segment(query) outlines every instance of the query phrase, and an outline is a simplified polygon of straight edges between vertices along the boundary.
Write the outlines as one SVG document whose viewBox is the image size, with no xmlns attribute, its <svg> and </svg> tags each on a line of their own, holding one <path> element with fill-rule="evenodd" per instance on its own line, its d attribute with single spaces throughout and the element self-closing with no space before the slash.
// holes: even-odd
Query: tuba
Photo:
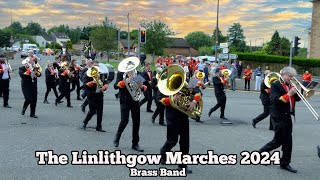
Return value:
<svg viewBox="0 0 320 180">
<path fill-rule="evenodd" d="M 188 88 L 187 89 L 188 83 L 184 80 L 186 80 L 186 76 L 184 70 L 181 66 L 177 65 L 171 65 L 166 68 L 163 71 L 159 76 L 158 83 L 158 87 L 160 92 L 165 95 L 170 97 L 170 100 L 171 106 L 187 115 L 191 118 L 196 120 L 200 119 L 202 113 L 203 107 L 203 103 L 201 98 L 199 105 L 196 105 L 195 109 L 191 112 L 188 111 L 188 106 L 189 102 L 193 100 L 192 90 Z M 179 102 L 175 102 L 173 96 L 173 95 L 177 94 L 178 92 L 180 96 L 181 97 Z"/>
<path fill-rule="evenodd" d="M 139 101 L 142 94 L 142 92 L 137 82 L 134 80 L 137 75 L 136 69 L 140 63 L 138 58 L 136 57 L 130 57 L 121 61 L 118 66 L 118 71 L 124 73 L 123 75 L 123 79 L 127 89 L 131 96 L 134 101 Z"/>
<path fill-rule="evenodd" d="M 224 77 L 228 79 L 229 75 L 231 75 L 231 70 L 227 69 L 224 69 L 221 71 Z"/>
</svg>

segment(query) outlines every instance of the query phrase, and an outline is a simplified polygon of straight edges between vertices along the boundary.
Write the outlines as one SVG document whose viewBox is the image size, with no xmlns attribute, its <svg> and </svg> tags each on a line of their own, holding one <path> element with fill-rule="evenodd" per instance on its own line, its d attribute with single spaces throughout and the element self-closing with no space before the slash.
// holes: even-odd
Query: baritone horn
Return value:
<svg viewBox="0 0 320 180">
<path fill-rule="evenodd" d="M 309 98 L 316 92 L 312 89 L 308 89 L 301 84 L 294 76 L 290 82 L 290 85 L 297 89 L 297 94 L 299 97 L 307 107 L 314 117 L 318 120 L 320 120 L 319 118 L 320 118 L 318 114 L 315 110 L 307 100 L 307 98 Z M 277 81 L 284 82 L 284 81 L 279 73 L 273 72 L 266 76 L 264 82 L 267 87 L 270 88 L 272 83 L 276 82 Z M 301 93 L 301 90 L 303 90 L 303 93 Z"/>
<path fill-rule="evenodd" d="M 187 115 L 191 118 L 197 120 L 199 120 L 201 116 L 203 108 L 203 104 L 202 99 L 200 99 L 200 103 L 196 105 L 196 106 L 192 112 L 191 113 L 188 109 L 188 105 L 193 99 L 192 90 L 191 90 L 187 88 L 188 84 L 185 80 L 186 80 L 186 76 L 184 70 L 181 66 L 177 65 L 171 65 L 164 69 L 162 73 L 160 73 L 158 81 L 158 85 L 159 91 L 163 94 L 167 96 L 169 96 L 171 105 L 174 108 Z M 173 98 L 176 94 L 180 96 L 179 102 L 175 102 L 174 98 Z"/>
</svg>

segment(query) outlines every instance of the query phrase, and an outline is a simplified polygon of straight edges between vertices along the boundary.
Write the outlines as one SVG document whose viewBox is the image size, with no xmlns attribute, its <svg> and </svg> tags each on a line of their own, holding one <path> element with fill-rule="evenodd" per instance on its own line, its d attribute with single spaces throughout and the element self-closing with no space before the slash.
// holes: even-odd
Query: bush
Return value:
<svg viewBox="0 0 320 180">
<path fill-rule="evenodd" d="M 238 54 L 238 60 L 242 60 L 259 62 L 264 63 L 278 63 L 289 64 L 289 57 L 285 56 L 269 55 L 265 54 L 261 54 L 245 53 L 238 52 L 234 54 Z M 291 63 L 299 66 L 312 67 L 319 67 L 320 65 L 320 59 L 316 59 L 300 58 L 293 58 Z"/>
<path fill-rule="evenodd" d="M 51 43 L 49 48 L 54 49 L 61 49 L 62 47 L 59 43 L 55 42 L 53 42 Z"/>
</svg>

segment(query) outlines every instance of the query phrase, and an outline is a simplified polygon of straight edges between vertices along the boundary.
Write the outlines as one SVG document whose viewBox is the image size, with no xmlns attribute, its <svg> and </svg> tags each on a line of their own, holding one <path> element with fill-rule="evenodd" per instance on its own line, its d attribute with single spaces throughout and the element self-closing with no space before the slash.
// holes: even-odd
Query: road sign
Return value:
<svg viewBox="0 0 320 180">
<path fill-rule="evenodd" d="M 227 48 L 223 48 L 223 53 L 229 53 L 229 49 Z"/>
<path fill-rule="evenodd" d="M 228 48 L 228 43 L 220 43 L 220 47 L 223 48 Z"/>
<path fill-rule="evenodd" d="M 229 54 L 229 59 L 237 59 L 238 57 L 238 55 L 236 54 Z"/>
<path fill-rule="evenodd" d="M 213 51 L 214 50 L 217 49 L 215 48 L 220 49 L 220 46 L 213 46 L 211 47 Z"/>
<path fill-rule="evenodd" d="M 219 59 L 228 59 L 229 58 L 229 54 L 219 54 L 218 58 L 219 56 Z"/>
</svg>

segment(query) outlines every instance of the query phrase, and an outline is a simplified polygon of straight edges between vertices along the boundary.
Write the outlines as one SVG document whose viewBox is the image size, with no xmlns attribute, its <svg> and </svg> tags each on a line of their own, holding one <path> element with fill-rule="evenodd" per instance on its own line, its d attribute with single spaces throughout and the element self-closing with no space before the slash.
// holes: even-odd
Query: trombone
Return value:
<svg viewBox="0 0 320 180">
<path fill-rule="evenodd" d="M 297 91 L 297 94 L 299 97 L 304 103 L 313 115 L 317 120 L 320 120 L 319 118 L 320 118 L 318 114 L 307 100 L 307 98 L 309 98 L 316 92 L 312 89 L 308 89 L 301 84 L 294 76 L 290 83 Z M 272 83 L 276 81 L 280 81 L 284 82 L 284 81 L 279 73 L 273 72 L 266 76 L 266 77 L 264 81 L 265 85 L 269 88 L 270 88 Z M 303 90 L 303 93 L 300 91 Z M 297 87 L 300 86 L 300 88 Z"/>
</svg>

